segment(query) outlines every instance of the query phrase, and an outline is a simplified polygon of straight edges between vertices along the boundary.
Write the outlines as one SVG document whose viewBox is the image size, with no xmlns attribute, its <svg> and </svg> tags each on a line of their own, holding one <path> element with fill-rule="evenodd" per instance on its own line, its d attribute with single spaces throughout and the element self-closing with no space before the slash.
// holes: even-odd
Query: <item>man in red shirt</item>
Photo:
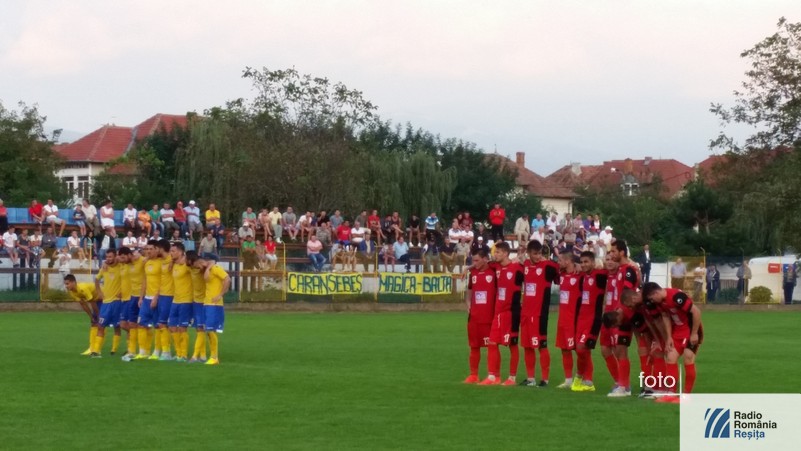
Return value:
<svg viewBox="0 0 801 451">
<path fill-rule="evenodd" d="M 524 349 L 524 359 L 527 375 L 527 379 L 521 382 L 521 386 L 536 386 L 535 373 L 537 351 L 540 356 L 541 377 L 539 387 L 547 386 L 549 378 L 550 362 L 550 356 L 547 344 L 547 333 L 550 302 L 551 285 L 559 280 L 559 265 L 543 256 L 543 245 L 537 240 L 528 243 L 527 249 L 529 258 L 524 264 L 524 280 L 521 313 L 520 336 L 521 343 Z"/>
<path fill-rule="evenodd" d="M 463 382 L 469 384 L 479 383 L 478 370 L 481 354 L 480 348 L 488 346 L 490 333 L 494 316 L 494 310 L 496 293 L 497 277 L 495 270 L 489 266 L 489 253 L 482 249 L 472 254 L 473 264 L 468 273 L 468 286 L 466 294 L 466 302 L 468 310 L 468 321 L 467 325 L 468 337 L 468 343 L 470 347 L 469 364 L 470 374 Z"/>
<path fill-rule="evenodd" d="M 342 246 L 348 246 L 350 243 L 350 239 L 351 229 L 349 221 L 345 220 L 343 223 L 338 226 L 336 230 L 337 242 Z"/>
<path fill-rule="evenodd" d="M 519 361 L 519 354 L 517 345 L 520 321 L 521 295 L 521 287 L 524 277 L 522 265 L 509 259 L 510 249 L 509 243 L 501 242 L 496 245 L 494 250 L 496 263 L 494 267 L 497 279 L 497 287 L 493 322 L 490 333 L 488 348 L 488 376 L 480 385 L 495 385 L 500 384 L 500 370 L 501 360 L 498 345 L 508 346 L 510 350 L 510 368 L 509 377 L 502 385 L 515 385 L 516 374 Z"/>
<path fill-rule="evenodd" d="M 573 383 L 573 368 L 574 364 L 573 353 L 575 349 L 576 323 L 581 302 L 581 288 L 583 278 L 577 267 L 572 253 L 564 253 L 559 256 L 560 276 L 559 306 L 557 327 L 556 346 L 562 350 L 562 360 L 565 377 L 565 381 L 556 388 L 569 389 Z"/>
<path fill-rule="evenodd" d="M 489 221 L 491 225 L 491 239 L 495 242 L 500 242 L 504 240 L 503 231 L 503 227 L 506 216 L 505 211 L 500 205 L 501 204 L 496 203 L 492 209 L 489 214 Z"/>
<path fill-rule="evenodd" d="M 620 304 L 620 295 L 624 289 L 637 290 L 640 284 L 637 269 L 628 259 L 628 248 L 625 240 L 617 239 L 608 254 L 618 266 L 613 287 L 611 299 L 608 299 L 604 311 L 618 310 Z M 630 363 L 628 355 L 628 348 L 631 344 L 632 332 L 631 327 L 627 324 L 622 327 L 614 328 L 608 336 L 609 342 L 601 344 L 614 347 L 614 356 L 617 363 L 617 374 L 616 385 L 608 395 L 610 397 L 623 397 L 631 395 L 630 370 Z"/>
<path fill-rule="evenodd" d="M 602 322 L 602 312 L 604 305 L 604 297 L 607 280 L 607 275 L 606 271 L 595 269 L 595 253 L 586 250 L 580 254 L 580 264 L 583 277 L 581 289 L 582 294 L 576 329 L 577 377 L 570 388 L 574 391 L 595 391 L 593 380 L 594 369 L 592 360 L 591 351 L 595 348 Z"/>
<path fill-rule="evenodd" d="M 685 370 L 685 377 L 684 392 L 691 394 L 696 378 L 695 358 L 699 347 L 703 340 L 703 330 L 700 311 L 689 296 L 680 290 L 676 289 L 664 289 L 654 282 L 649 282 L 643 287 L 642 302 L 651 304 L 660 312 L 665 335 L 665 344 L 667 376 L 674 378 L 673 391 L 675 392 L 679 384 L 678 361 L 681 356 Z M 679 403 L 679 397 L 658 397 L 657 402 Z"/>
<path fill-rule="evenodd" d="M 43 205 L 39 203 L 36 199 L 33 199 L 30 206 L 28 210 L 30 216 L 33 221 L 39 225 L 39 231 L 41 235 L 42 229 L 42 225 L 44 221 L 43 209 Z"/>
</svg>

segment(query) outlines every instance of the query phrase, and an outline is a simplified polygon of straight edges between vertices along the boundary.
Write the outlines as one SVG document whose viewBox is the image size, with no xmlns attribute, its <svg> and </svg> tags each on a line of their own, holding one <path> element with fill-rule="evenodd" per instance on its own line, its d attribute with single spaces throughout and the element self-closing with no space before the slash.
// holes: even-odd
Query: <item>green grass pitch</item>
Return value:
<svg viewBox="0 0 801 451">
<path fill-rule="evenodd" d="M 229 312 L 220 348 L 222 363 L 219 367 L 148 361 L 126 363 L 108 355 L 108 339 L 103 360 L 78 356 L 87 345 L 87 321 L 82 313 L 0 313 L 0 438 L 0 448 L 19 449 L 161 448 L 178 449 L 542 449 L 657 450 L 678 448 L 678 407 L 636 399 L 606 399 L 611 382 L 598 351 L 595 355 L 597 393 L 570 393 L 553 388 L 563 377 L 559 353 L 552 348 L 551 388 L 464 386 L 461 382 L 468 372 L 464 313 L 311 313 L 239 314 Z M 801 312 L 709 312 L 704 314 L 706 340 L 699 353 L 697 392 L 798 392 L 796 346 Z M 640 368 L 632 347 L 632 384 Z M 503 352 L 503 368 L 508 369 L 508 352 Z M 521 355 L 520 374 L 525 374 Z"/>
</svg>

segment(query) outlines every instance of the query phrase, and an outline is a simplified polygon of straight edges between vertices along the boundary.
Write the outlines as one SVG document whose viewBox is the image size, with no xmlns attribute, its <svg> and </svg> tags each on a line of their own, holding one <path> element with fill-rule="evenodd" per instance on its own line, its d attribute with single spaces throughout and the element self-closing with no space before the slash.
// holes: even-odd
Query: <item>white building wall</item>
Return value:
<svg viewBox="0 0 801 451">
<path fill-rule="evenodd" d="M 542 203 L 545 210 L 549 212 L 555 212 L 560 218 L 566 213 L 572 213 L 572 209 L 573 203 L 571 199 L 557 198 L 543 198 Z"/>
</svg>

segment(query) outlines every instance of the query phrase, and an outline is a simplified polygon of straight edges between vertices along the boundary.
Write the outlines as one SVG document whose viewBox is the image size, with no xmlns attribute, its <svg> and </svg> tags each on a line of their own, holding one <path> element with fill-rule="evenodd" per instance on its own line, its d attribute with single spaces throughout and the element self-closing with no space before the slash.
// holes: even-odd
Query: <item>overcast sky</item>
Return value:
<svg viewBox="0 0 801 451">
<path fill-rule="evenodd" d="M 708 142 L 721 128 L 708 110 L 710 102 L 729 103 L 747 68 L 739 53 L 775 31 L 780 16 L 794 22 L 801 20 L 798 0 L 466 1 L 155 1 L 129 1 L 19 1 L 0 4 L 0 100 L 9 109 L 19 101 L 38 104 L 50 128 L 64 128 L 72 139 L 108 123 L 131 126 L 156 113 L 181 114 L 223 104 L 226 100 L 252 96 L 249 83 L 240 77 L 245 66 L 276 68 L 296 67 L 299 71 L 344 82 L 378 105 L 381 118 L 415 125 L 441 135 L 471 140 L 487 151 L 514 156 L 515 151 L 526 151 L 528 167 L 545 176 L 571 161 L 590 165 L 610 159 L 651 157 L 675 158 L 691 166 L 709 155 Z"/>
</svg>

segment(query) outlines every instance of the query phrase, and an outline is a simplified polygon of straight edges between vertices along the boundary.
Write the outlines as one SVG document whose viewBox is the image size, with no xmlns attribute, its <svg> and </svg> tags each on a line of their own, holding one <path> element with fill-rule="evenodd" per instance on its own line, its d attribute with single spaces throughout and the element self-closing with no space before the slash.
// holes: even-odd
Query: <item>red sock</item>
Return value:
<svg viewBox="0 0 801 451">
<path fill-rule="evenodd" d="M 667 375 L 666 363 L 663 357 L 653 357 L 653 370 L 652 372 L 654 376 L 657 376 L 657 380 L 661 380 L 663 378 Z M 666 388 L 662 385 L 664 384 L 659 384 L 654 389 L 662 391 Z"/>
<path fill-rule="evenodd" d="M 572 351 L 566 351 L 562 350 L 562 360 L 565 378 L 573 378 L 573 366 L 574 364 Z"/>
<path fill-rule="evenodd" d="M 696 367 L 694 363 L 692 364 L 685 364 L 685 383 L 683 389 L 684 393 L 691 393 L 693 389 L 696 378 Z"/>
<path fill-rule="evenodd" d="M 586 381 L 592 381 L 594 374 L 594 367 L 590 350 L 583 350 L 579 357 L 583 354 L 584 366 L 581 372 L 582 379 Z"/>
<path fill-rule="evenodd" d="M 618 358 L 618 385 L 627 389 L 631 388 L 630 387 L 630 361 L 627 357 L 623 358 Z"/>
<path fill-rule="evenodd" d="M 500 377 L 500 353 L 497 345 L 488 345 L 488 354 L 487 358 L 488 364 L 488 374 L 496 377 Z"/>
<path fill-rule="evenodd" d="M 539 352 L 541 371 L 541 380 L 545 381 L 549 381 L 550 361 L 551 361 L 550 354 L 548 348 L 540 348 Z"/>
<path fill-rule="evenodd" d="M 536 356 L 536 349 L 530 348 L 524 348 L 524 360 L 526 369 L 527 377 L 532 380 L 535 376 Z"/>
<path fill-rule="evenodd" d="M 469 360 L 470 375 L 476 376 L 478 373 L 478 369 L 480 361 L 481 354 L 480 348 L 476 347 L 471 347 L 470 351 Z"/>
<path fill-rule="evenodd" d="M 586 366 L 586 357 L 585 350 L 576 350 L 576 363 L 577 371 L 576 375 L 583 379 Z"/>
<path fill-rule="evenodd" d="M 608 356 L 604 357 L 606 364 L 608 370 L 614 382 L 617 383 L 618 379 L 618 363 L 616 358 L 613 354 Z"/>
<path fill-rule="evenodd" d="M 678 363 L 673 363 L 671 364 L 666 364 L 666 370 L 667 376 L 672 377 L 675 382 L 672 388 L 673 391 L 676 392 L 678 388 Z"/>
<path fill-rule="evenodd" d="M 652 373 L 652 369 L 649 363 L 649 357 L 646 353 L 646 355 L 639 355 L 640 365 L 641 372 L 643 372 L 645 376 L 649 376 L 653 375 Z"/>
<path fill-rule="evenodd" d="M 510 368 L 509 377 L 516 377 L 517 371 L 519 364 L 519 350 L 518 345 L 514 344 L 509 346 L 510 354 Z"/>
</svg>

